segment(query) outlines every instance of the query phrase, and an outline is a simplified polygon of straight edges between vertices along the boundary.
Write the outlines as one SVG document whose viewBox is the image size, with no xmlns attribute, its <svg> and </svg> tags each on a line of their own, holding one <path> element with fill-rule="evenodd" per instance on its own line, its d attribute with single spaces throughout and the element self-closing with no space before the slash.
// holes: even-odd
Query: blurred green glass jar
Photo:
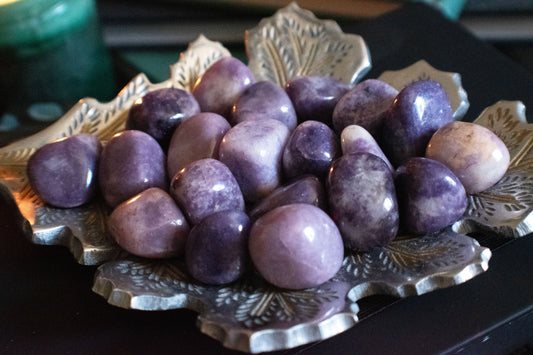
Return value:
<svg viewBox="0 0 533 355">
<path fill-rule="evenodd" d="M 94 0 L 0 0 L 0 118 L 0 131 L 5 131 L 6 117 L 16 120 L 20 126 L 27 125 L 31 126 L 32 121 L 52 121 L 58 118 L 82 97 L 94 97 L 102 101 L 106 101 L 112 98 L 116 90 L 110 56 L 104 45 L 100 29 Z"/>
</svg>

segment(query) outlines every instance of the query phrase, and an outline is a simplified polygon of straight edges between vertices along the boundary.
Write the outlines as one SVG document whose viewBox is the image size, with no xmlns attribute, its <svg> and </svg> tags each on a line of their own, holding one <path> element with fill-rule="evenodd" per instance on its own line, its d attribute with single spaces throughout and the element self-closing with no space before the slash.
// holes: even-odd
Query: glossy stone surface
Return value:
<svg viewBox="0 0 533 355">
<path fill-rule="evenodd" d="M 253 225 L 250 233 L 249 244 L 250 255 L 254 265 L 262 276 L 269 282 L 276 286 L 291 289 L 302 289 L 317 286 L 332 278 L 340 268 L 343 260 L 344 252 L 343 242 L 337 227 L 328 215 L 316 206 L 305 204 L 292 204 L 279 207 L 269 212 L 257 220 Z"/>
<path fill-rule="evenodd" d="M 448 123 L 453 121 L 452 109 L 445 91 L 438 83 L 430 80 L 422 80 L 411 83 L 401 90 L 389 110 L 385 113 L 380 144 L 393 166 L 397 167 L 403 164 L 410 158 L 416 156 L 424 156 L 427 145 L 432 135 L 441 127 Z"/>
<path fill-rule="evenodd" d="M 278 187 L 270 194 L 258 203 L 249 213 L 251 220 L 255 220 L 269 211 L 277 207 L 290 204 L 299 203 L 305 203 L 313 205 L 325 210 L 327 207 L 327 202 L 323 183 L 315 176 L 309 175 L 300 178 L 283 186 Z"/>
<path fill-rule="evenodd" d="M 333 131 L 324 123 L 317 121 L 305 121 L 297 126 L 291 134 L 284 149 L 283 156 L 283 171 L 288 178 L 293 178 L 307 174 L 313 174 L 320 178 L 324 178 L 327 173 L 331 163 L 335 159 L 341 154 L 341 150 L 339 140 Z"/>
<path fill-rule="evenodd" d="M 250 225 L 249 219 L 245 212 L 237 210 L 228 210 L 212 214 L 205 218 L 192 228 L 187 240 L 186 246 L 185 259 L 188 272 L 197 280 L 207 284 L 220 285 L 235 281 L 241 277 L 246 269 L 249 258 L 248 249 L 248 240 Z"/>
<path fill-rule="evenodd" d="M 111 235 L 122 248 L 134 255 L 151 258 L 163 258 L 180 256 L 184 253 L 186 240 L 190 230 L 189 225 L 182 212 L 168 193 L 158 188 L 150 188 L 115 207 L 108 220 L 108 228 Z"/>
<path fill-rule="evenodd" d="M 282 155 L 284 147 L 289 136 L 289 129 L 281 122 L 271 119 L 265 119 L 257 121 L 244 121 L 231 128 L 221 142 L 219 150 L 219 160 L 228 166 L 238 182 L 245 199 L 250 202 L 255 202 L 263 198 L 280 185 L 282 177 Z"/>
<path fill-rule="evenodd" d="M 129 114 L 126 123 L 126 129 L 134 129 L 144 131 L 153 137 L 164 146 L 167 146 L 170 139 L 175 129 L 186 119 L 195 114 L 199 113 L 200 107 L 195 98 L 189 93 L 183 90 L 175 88 L 164 88 L 149 92 L 142 97 L 136 100 L 129 110 Z"/>
<path fill-rule="evenodd" d="M 236 100 L 243 91 L 249 86 L 255 82 L 253 74 L 246 65 L 236 58 L 232 57 L 225 57 L 220 59 L 207 69 L 195 85 L 191 93 L 195 97 L 199 104 L 202 112 L 213 112 L 221 115 L 230 120 L 233 105 Z"/>
<path fill-rule="evenodd" d="M 35 192 L 47 203 L 57 207 L 68 208 L 79 206 L 89 201 L 95 194 L 97 190 L 98 165 L 102 146 L 98 139 L 94 136 L 87 134 L 79 134 L 44 145 L 35 151 L 28 161 L 27 170 L 29 182 Z"/>
<path fill-rule="evenodd" d="M 217 114 L 208 112 L 195 115 L 182 122 L 172 136 L 168 150 L 167 159 L 167 166 L 168 176 L 171 178 L 180 170 L 188 164 L 199 159 L 212 158 L 217 159 L 220 142 L 231 126 L 225 118 Z"/>
<path fill-rule="evenodd" d="M 366 129 L 358 125 L 349 125 L 343 129 L 340 137 L 342 153 L 346 154 L 364 152 L 374 154 L 383 160 L 393 172 L 394 169 L 374 138 Z"/>
<path fill-rule="evenodd" d="M 435 160 L 419 157 L 415 157 L 408 160 L 407 164 L 397 169 L 395 180 L 400 210 L 401 229 L 408 233 L 419 234 L 432 233 L 452 224 L 462 217 L 467 207 L 467 197 L 464 187 L 452 171 L 443 164 Z"/>
<path fill-rule="evenodd" d="M 399 226 L 399 213 L 393 177 L 389 168 L 383 160 L 372 154 L 367 153 L 345 154 L 333 163 L 327 182 L 327 188 L 330 210 L 330 214 L 337 225 L 344 240 L 345 246 L 355 251 L 368 251 L 372 248 L 386 245 L 396 236 Z"/>
<path fill-rule="evenodd" d="M 256 120 L 265 118 L 269 118 L 277 120 L 283 123 L 291 130 L 295 128 L 297 124 L 297 117 L 292 103 L 288 95 L 281 87 L 274 83 L 269 81 L 261 81 L 253 84 L 246 88 L 240 95 L 233 106 L 232 117 L 232 125 L 248 120 Z"/>
<path fill-rule="evenodd" d="M 398 93 L 397 89 L 382 81 L 374 79 L 368 79 L 358 84 L 348 91 L 339 101 L 335 108 L 332 118 L 335 131 L 339 133 L 349 125 L 355 124 L 364 127 L 376 140 L 380 139 L 384 113 L 389 109 Z"/>
<path fill-rule="evenodd" d="M 331 77 L 313 76 L 302 76 L 290 79 L 287 83 L 285 89 L 291 100 L 298 117 L 299 122 L 310 120 L 320 121 L 330 125 L 332 121 L 332 117 L 333 111 L 339 100 L 348 90 L 349 86 Z"/>
<path fill-rule="evenodd" d="M 228 167 L 219 161 L 214 159 L 207 158 L 195 161 L 185 167 L 173 177 L 170 187 L 170 193 L 184 212 L 192 225 L 196 224 L 209 215 L 216 212 L 226 210 L 244 210 L 244 203 L 243 196 L 237 182 Z"/>
<path fill-rule="evenodd" d="M 474 194 L 486 190 L 498 182 L 504 175 L 508 168 L 510 160 L 509 150 L 501 139 L 488 129 L 482 126 L 468 122 L 457 121 L 448 124 L 437 131 L 431 139 L 426 149 L 426 157 L 440 161 L 448 167 L 460 180 L 469 194 Z"/>
<path fill-rule="evenodd" d="M 113 136 L 111 140 L 107 143 L 102 151 L 99 168 L 99 181 L 101 190 L 105 200 L 110 206 L 114 207 L 126 200 L 151 187 L 158 187 L 164 190 L 168 190 L 168 181 L 166 175 L 166 157 L 161 147 L 155 139 L 146 133 L 136 130 L 126 130 Z"/>
</svg>

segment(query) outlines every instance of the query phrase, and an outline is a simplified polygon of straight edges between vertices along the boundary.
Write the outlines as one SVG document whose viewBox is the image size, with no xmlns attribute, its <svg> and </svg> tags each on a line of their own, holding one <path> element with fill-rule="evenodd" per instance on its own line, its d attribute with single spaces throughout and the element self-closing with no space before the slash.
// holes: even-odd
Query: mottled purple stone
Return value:
<svg viewBox="0 0 533 355">
<path fill-rule="evenodd" d="M 322 76 L 303 76 L 290 79 L 287 83 L 285 89 L 292 102 L 298 117 L 298 121 L 301 122 L 308 120 L 313 120 L 323 122 L 331 126 L 333 110 L 342 96 L 349 90 L 349 86 L 334 78 Z"/>
<path fill-rule="evenodd" d="M 188 164 L 194 161 L 207 158 L 211 158 L 218 159 L 218 152 L 220 143 L 223 137 L 231 127 L 225 118 L 216 113 L 200 113 L 189 118 L 180 124 L 172 136 L 168 150 L 167 163 L 168 176 L 172 177 Z"/>
<path fill-rule="evenodd" d="M 355 251 L 367 251 L 374 247 L 379 247 L 387 244 L 396 236 L 399 226 L 399 213 L 393 177 L 389 168 L 383 160 L 372 154 L 366 153 L 355 153 L 344 155 L 333 163 L 327 182 L 327 188 L 330 210 L 330 214 L 337 225 L 344 240 L 345 246 Z"/>
<path fill-rule="evenodd" d="M 327 209 L 327 203 L 325 191 L 323 184 L 316 176 L 310 175 L 302 177 L 297 180 L 277 188 L 270 194 L 258 203 L 249 213 L 252 221 L 253 221 L 273 209 L 279 206 L 297 203 L 305 203 L 317 206 L 323 210 Z"/>
<path fill-rule="evenodd" d="M 335 131 L 339 133 L 349 125 L 355 124 L 363 127 L 377 140 L 379 140 L 383 122 L 383 115 L 389 108 L 398 94 L 398 90 L 386 83 L 375 79 L 368 79 L 358 84 L 347 92 L 339 101 L 335 108 L 332 118 Z"/>
<path fill-rule="evenodd" d="M 224 137 L 219 148 L 219 160 L 228 166 L 238 182 L 246 201 L 255 202 L 265 197 L 281 184 L 282 176 L 282 155 L 284 147 L 289 136 L 289 129 L 282 123 L 273 119 L 264 119 L 257 121 L 244 121 L 231 128 Z"/>
<path fill-rule="evenodd" d="M 464 187 L 452 171 L 440 162 L 425 158 L 415 157 L 408 160 L 407 164 L 398 168 L 396 174 L 396 184 L 400 209 L 400 216 L 401 226 L 404 231 L 409 233 L 420 234 L 435 232 L 456 222 L 465 212 L 467 205 L 467 197 Z"/>
<path fill-rule="evenodd" d="M 221 115 L 230 120 L 233 105 L 236 100 L 243 91 L 256 81 L 253 74 L 246 65 L 236 58 L 232 57 L 224 57 L 216 62 L 205 71 L 193 88 L 192 93 L 200 105 L 201 111 L 206 112 L 213 112 Z"/>
<path fill-rule="evenodd" d="M 441 127 L 448 123 L 453 121 L 453 114 L 447 94 L 440 84 L 431 80 L 422 80 L 411 83 L 401 90 L 394 102 L 384 116 L 380 145 L 392 164 L 397 167 L 405 163 L 409 158 L 417 156 L 424 156 L 427 145 L 432 135 Z"/>
<path fill-rule="evenodd" d="M 248 246 L 248 240 L 250 225 L 249 218 L 244 212 L 237 210 L 228 210 L 212 214 L 205 218 L 192 228 L 186 243 L 185 259 L 188 272 L 197 280 L 207 284 L 220 285 L 235 281 L 241 277 L 245 271 L 249 259 Z"/>
<path fill-rule="evenodd" d="M 175 175 L 171 183 L 170 189 L 170 193 L 184 212 L 192 225 L 196 224 L 209 215 L 216 212 L 226 210 L 244 210 L 244 201 L 242 193 L 237 182 L 228 167 L 218 160 L 208 158 L 192 162 Z"/>
<path fill-rule="evenodd" d="M 166 176 L 166 157 L 161 147 L 155 139 L 146 133 L 136 130 L 126 130 L 113 136 L 111 140 L 107 143 L 102 151 L 99 168 L 99 183 L 105 200 L 112 208 L 126 200 L 151 187 L 158 187 L 164 190 L 168 190 L 168 180 Z"/>
<path fill-rule="evenodd" d="M 364 152 L 370 153 L 375 155 L 382 159 L 389 167 L 393 172 L 394 169 L 374 138 L 365 128 L 357 125 L 349 125 L 342 130 L 341 137 L 341 145 L 342 153 L 346 154 Z"/>
<path fill-rule="evenodd" d="M 232 117 L 232 125 L 248 120 L 256 120 L 265 118 L 269 118 L 277 120 L 283 123 L 291 130 L 295 128 L 297 124 L 297 117 L 291 101 L 286 92 L 278 85 L 272 82 L 266 81 L 261 81 L 253 84 L 245 89 L 238 98 L 233 106 Z"/>
<path fill-rule="evenodd" d="M 94 136 L 87 134 L 77 134 L 42 146 L 28 159 L 27 170 L 29 182 L 33 189 L 45 202 L 57 207 L 67 208 L 76 207 L 86 203 L 94 196 L 97 190 L 98 163 L 102 147 L 98 139 Z"/>
<path fill-rule="evenodd" d="M 157 140 L 162 146 L 166 147 L 175 129 L 182 122 L 191 116 L 200 112 L 200 106 L 194 97 L 189 93 L 183 90 L 175 88 L 164 88 L 149 92 L 135 102 L 130 109 L 128 118 L 126 124 L 126 129 L 133 129 L 142 131 L 147 133 Z"/>
<path fill-rule="evenodd" d="M 336 225 L 326 213 L 317 207 L 309 204 L 292 204 L 275 208 L 257 220 L 252 227 L 249 239 L 249 248 L 252 261 L 258 271 L 267 281 L 276 286 L 289 289 L 303 289 L 317 286 L 327 281 L 335 275 L 340 268 L 344 257 L 344 248 L 341 236 Z"/>
<path fill-rule="evenodd" d="M 158 188 L 150 188 L 115 207 L 108 220 L 108 228 L 110 233 L 119 245 L 128 252 L 138 256 L 153 258 L 160 258 L 177 257 L 183 255 L 190 228 L 188 223 L 182 212 L 171 197 L 164 191 Z"/>
<path fill-rule="evenodd" d="M 312 174 L 322 179 L 326 176 L 332 161 L 342 154 L 339 140 L 333 130 L 323 123 L 318 121 L 305 121 L 297 126 L 291 134 L 284 149 L 283 156 L 283 168 L 285 175 L 289 178 L 293 178 L 307 174 Z"/>
</svg>

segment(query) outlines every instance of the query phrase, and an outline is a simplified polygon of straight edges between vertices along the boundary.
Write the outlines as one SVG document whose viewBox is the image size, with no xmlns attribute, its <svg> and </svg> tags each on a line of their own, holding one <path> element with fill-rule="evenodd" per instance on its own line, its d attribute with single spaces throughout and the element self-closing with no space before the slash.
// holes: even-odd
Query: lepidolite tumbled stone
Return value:
<svg viewBox="0 0 533 355">
<path fill-rule="evenodd" d="M 347 92 L 339 101 L 333 112 L 333 126 L 336 132 L 340 133 L 346 126 L 355 124 L 364 127 L 377 141 L 380 138 L 383 121 L 383 115 L 389 109 L 398 93 L 398 91 L 387 83 L 374 79 L 368 79 L 358 84 Z"/>
<path fill-rule="evenodd" d="M 393 177 L 390 169 L 383 160 L 370 153 L 355 153 L 344 155 L 333 163 L 327 182 L 327 188 L 330 210 L 330 214 L 337 225 L 344 240 L 345 246 L 356 251 L 367 251 L 374 247 L 384 246 L 395 237 L 399 228 L 399 212 Z"/>
<path fill-rule="evenodd" d="M 231 128 L 224 137 L 219 148 L 219 160 L 228 166 L 238 182 L 245 199 L 250 202 L 256 202 L 266 196 L 280 185 L 282 177 L 282 155 L 284 147 L 289 136 L 289 130 L 285 124 L 273 119 L 264 119 L 257 121 L 244 121 Z"/>
<path fill-rule="evenodd" d="M 126 130 L 113 136 L 103 149 L 101 156 L 99 168 L 99 183 L 105 200 L 112 208 L 126 200 L 151 187 L 158 187 L 164 190 L 168 190 L 168 181 L 166 175 L 166 157 L 159 143 L 152 137 L 146 133 L 136 130 Z"/>
<path fill-rule="evenodd" d="M 248 254 L 249 217 L 242 211 L 236 210 L 228 210 L 212 214 L 205 218 L 193 227 L 187 239 L 185 257 L 187 269 L 194 278 L 206 284 L 219 285 L 233 282 L 242 276 L 245 271 L 249 259 Z"/>
<path fill-rule="evenodd" d="M 192 225 L 196 224 L 209 215 L 216 212 L 227 210 L 244 210 L 244 201 L 242 193 L 237 182 L 228 167 L 218 160 L 208 158 L 192 162 L 175 175 L 171 183 L 170 189 L 170 193 L 184 212 Z"/>
<path fill-rule="evenodd" d="M 275 208 L 260 218 L 254 223 L 250 232 L 249 243 L 250 256 L 259 273 L 269 282 L 276 286 L 291 289 L 302 289 L 317 286 L 327 281 L 334 276 L 341 266 L 344 254 L 343 242 L 337 227 L 328 215 L 316 206 L 305 204 L 292 204 Z"/>
<path fill-rule="evenodd" d="M 68 208 L 79 206 L 89 201 L 94 195 L 97 189 L 98 163 L 102 147 L 98 139 L 94 136 L 87 134 L 78 134 L 45 145 L 38 149 L 28 160 L 27 171 L 29 182 L 33 189 L 45 202 L 57 207 Z"/>
<path fill-rule="evenodd" d="M 447 94 L 440 84 L 431 80 L 422 80 L 411 83 L 402 89 L 387 112 L 385 113 L 382 130 L 382 136 L 379 142 L 384 152 L 392 164 L 397 167 L 405 163 L 409 158 L 417 156 L 424 156 L 427 145 L 432 135 L 441 127 L 448 123 L 453 121 L 453 114 Z"/>
<path fill-rule="evenodd" d="M 341 137 L 341 145 L 342 153 L 346 154 L 364 152 L 370 153 L 375 155 L 382 159 L 389 167 L 393 171 L 394 169 L 374 138 L 366 129 L 358 125 L 349 125 L 342 130 Z"/>
<path fill-rule="evenodd" d="M 426 157 L 440 161 L 449 168 L 460 180 L 469 194 L 474 194 L 486 190 L 498 182 L 504 175 L 508 168 L 510 160 L 510 154 L 504 142 L 488 129 L 482 126 L 467 122 L 458 121 L 447 124 L 437 131 L 431 139 L 426 150 Z"/>
<path fill-rule="evenodd" d="M 465 212 L 467 205 L 467 199 L 465 189 L 455 174 L 443 164 L 435 160 L 419 157 L 415 157 L 408 160 L 407 164 L 397 169 L 396 180 L 396 185 L 400 207 L 401 225 L 405 232 L 419 234 L 435 232 L 456 222 Z"/>
<path fill-rule="evenodd" d="M 163 258 L 180 256 L 184 253 L 186 241 L 190 230 L 189 225 L 183 214 L 172 198 L 164 191 L 158 188 L 150 188 L 117 206 L 110 215 L 108 222 L 109 232 L 120 246 L 127 251 L 138 256 L 153 258 Z"/>
</svg>

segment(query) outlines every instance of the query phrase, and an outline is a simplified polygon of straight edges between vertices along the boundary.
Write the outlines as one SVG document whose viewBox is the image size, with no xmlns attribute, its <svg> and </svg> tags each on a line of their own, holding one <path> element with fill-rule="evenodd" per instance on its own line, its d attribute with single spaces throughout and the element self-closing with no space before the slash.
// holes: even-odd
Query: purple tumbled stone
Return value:
<svg viewBox="0 0 533 355">
<path fill-rule="evenodd" d="M 309 204 L 292 204 L 276 208 L 265 214 L 254 223 L 250 232 L 249 243 L 250 256 L 258 272 L 269 282 L 276 286 L 291 289 L 302 289 L 317 286 L 327 281 L 335 275 L 340 268 L 343 260 L 344 250 L 342 239 L 337 226 L 326 213 L 317 207 Z"/>
<path fill-rule="evenodd" d="M 237 182 L 228 167 L 218 160 L 208 158 L 195 161 L 186 166 L 176 174 L 172 180 L 170 187 L 170 193 L 184 212 L 192 225 L 196 224 L 209 215 L 216 212 L 226 210 L 244 210 L 244 201 L 242 193 Z"/>
<path fill-rule="evenodd" d="M 367 251 L 374 247 L 379 247 L 387 244 L 396 236 L 399 226 L 399 212 L 392 172 L 383 160 L 370 153 L 354 153 L 344 155 L 333 163 L 327 182 L 327 190 L 331 215 L 342 235 L 346 247 L 356 251 Z"/>
<path fill-rule="evenodd" d="M 417 156 L 424 156 L 427 144 L 434 133 L 441 127 L 453 121 L 453 114 L 447 94 L 440 84 L 431 80 L 422 80 L 411 83 L 402 89 L 385 115 L 382 130 L 380 145 L 392 164 L 397 167 L 405 163 L 409 158 Z"/>
<path fill-rule="evenodd" d="M 328 171 L 332 161 L 341 155 L 341 149 L 338 137 L 335 134 L 332 129 L 322 122 L 309 120 L 302 123 L 297 126 L 291 134 L 284 149 L 283 156 L 283 171 L 288 178 L 293 178 L 307 174 L 312 174 L 322 179 L 324 178 Z"/>
<path fill-rule="evenodd" d="M 190 93 L 180 89 L 174 88 L 163 88 L 148 93 L 134 102 L 130 109 L 126 125 L 126 129 L 133 129 L 142 131 L 149 134 L 165 147 L 166 147 L 175 129 L 185 120 L 191 116 L 200 112 L 200 107 L 197 101 Z"/>
<path fill-rule="evenodd" d="M 443 164 L 435 160 L 419 157 L 410 158 L 407 163 L 397 169 L 395 180 L 400 208 L 400 216 L 401 225 L 405 232 L 419 234 L 435 232 L 457 221 L 465 212 L 467 205 L 467 197 L 464 187 L 452 171 Z"/>
<path fill-rule="evenodd" d="M 166 175 L 166 157 L 161 147 L 155 139 L 146 133 L 136 130 L 126 130 L 113 136 L 111 140 L 107 143 L 102 151 L 99 168 L 99 182 L 105 201 L 113 208 L 120 203 L 151 187 L 158 187 L 164 190 L 168 190 L 168 183 Z"/>
<path fill-rule="evenodd" d="M 290 79 L 287 83 L 285 89 L 292 102 L 298 117 L 299 122 L 310 120 L 320 121 L 331 126 L 333 110 L 342 96 L 349 90 L 349 86 L 334 78 L 323 76 L 302 76 Z"/>
<path fill-rule="evenodd" d="M 160 258 L 175 257 L 183 255 L 188 234 L 190 230 L 189 225 L 182 212 L 171 197 L 165 191 L 154 187 L 146 190 L 117 206 L 110 215 L 108 222 L 109 232 L 120 246 L 127 251 L 138 256 L 153 258 Z"/>
<path fill-rule="evenodd" d="M 390 107 L 399 91 L 386 83 L 375 79 L 368 79 L 358 84 L 347 92 L 339 101 L 335 108 L 332 118 L 335 131 L 339 133 L 349 125 L 355 124 L 364 127 L 375 139 L 379 139 L 383 122 L 383 115 Z"/>
<path fill-rule="evenodd" d="M 297 124 L 297 116 L 290 99 L 284 90 L 278 85 L 269 81 L 259 81 L 246 88 L 240 95 L 233 106 L 232 117 L 232 124 L 234 125 L 246 120 L 256 120 L 265 118 L 269 118 L 277 120 L 283 123 L 291 130 L 295 128 Z"/>
<path fill-rule="evenodd" d="M 68 208 L 79 206 L 87 202 L 94 196 L 97 189 L 98 164 L 102 146 L 97 137 L 87 134 L 78 134 L 49 143 L 38 149 L 28 160 L 27 171 L 29 182 L 33 189 L 45 202 L 57 207 Z"/>
<path fill-rule="evenodd" d="M 370 153 L 375 155 L 382 159 L 389 167 L 393 172 L 394 169 L 374 138 L 365 128 L 357 125 L 349 125 L 342 130 L 341 137 L 341 145 L 342 153 L 346 154 L 364 152 Z"/>
<path fill-rule="evenodd" d="M 228 210 L 212 214 L 205 218 L 192 228 L 186 243 L 185 260 L 188 272 L 197 280 L 207 284 L 220 285 L 235 281 L 242 276 L 246 269 L 248 261 L 248 240 L 250 224 L 248 216 L 243 211 L 235 210 Z"/>
<path fill-rule="evenodd" d="M 225 118 L 216 113 L 200 113 L 189 118 L 179 125 L 172 137 L 168 148 L 167 165 L 168 176 L 172 177 L 179 171 L 188 164 L 194 161 L 207 158 L 218 159 L 218 152 L 220 143 L 226 132 L 230 129 L 230 125 Z"/>
</svg>

